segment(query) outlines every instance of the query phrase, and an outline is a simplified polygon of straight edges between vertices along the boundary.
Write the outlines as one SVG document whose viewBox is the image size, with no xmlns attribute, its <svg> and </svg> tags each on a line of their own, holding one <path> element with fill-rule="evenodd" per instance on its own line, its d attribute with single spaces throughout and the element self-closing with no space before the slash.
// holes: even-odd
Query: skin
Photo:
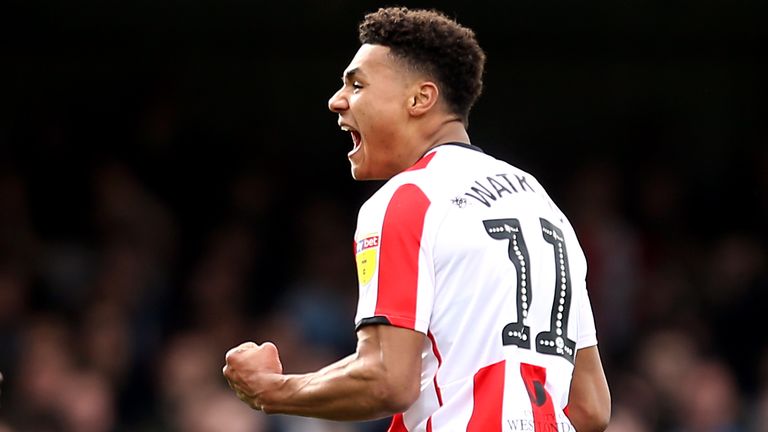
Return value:
<svg viewBox="0 0 768 432">
<path fill-rule="evenodd" d="M 439 144 L 453 141 L 469 143 L 469 138 L 459 117 L 449 112 L 440 98 L 438 85 L 429 78 L 407 69 L 402 61 L 395 58 L 386 46 L 363 44 L 343 74 L 343 86 L 329 99 L 329 109 L 339 115 L 338 125 L 358 133 L 361 139 L 359 146 L 348 155 L 351 165 L 353 177 L 357 180 L 387 179 L 411 166 L 432 147 Z"/>
<path fill-rule="evenodd" d="M 239 398 L 253 408 L 268 413 L 279 413 L 323 418 L 333 420 L 365 420 L 386 417 L 405 410 L 415 401 L 419 393 L 421 366 L 421 350 L 425 343 L 423 335 L 414 331 L 390 326 L 374 325 L 361 328 L 358 332 L 358 345 L 355 353 L 314 373 L 295 375 L 283 375 L 277 349 L 272 343 L 258 344 L 247 342 L 229 351 L 223 373 Z"/>
<path fill-rule="evenodd" d="M 316 417 L 334 420 L 366 420 L 389 416 L 406 410 L 417 399 L 420 389 L 421 355 L 426 343 L 424 335 L 414 331 L 386 325 L 369 325 L 358 330 L 356 352 L 312 374 L 284 375 L 277 348 L 274 344 L 246 342 L 230 350 L 225 357 L 224 376 L 239 398 L 253 408 L 264 412 Z M 343 85 L 328 101 L 329 110 L 338 114 L 338 124 L 353 135 L 354 149 L 348 154 L 353 178 L 359 180 L 387 179 L 412 166 L 432 147 L 447 142 L 471 142 L 460 117 L 449 111 L 440 97 L 439 85 L 428 77 L 410 70 L 384 46 L 366 44 L 361 46 L 343 74 Z M 597 347 L 578 350 L 569 402 L 569 416 L 578 431 L 605 430 L 610 412 L 610 398 Z"/>
<path fill-rule="evenodd" d="M 611 401 L 609 389 L 600 358 L 598 347 L 594 346 L 578 350 L 575 360 L 575 364 L 568 402 L 568 417 L 577 431 L 582 432 L 603 431 L 607 428 L 611 411 Z"/>
</svg>

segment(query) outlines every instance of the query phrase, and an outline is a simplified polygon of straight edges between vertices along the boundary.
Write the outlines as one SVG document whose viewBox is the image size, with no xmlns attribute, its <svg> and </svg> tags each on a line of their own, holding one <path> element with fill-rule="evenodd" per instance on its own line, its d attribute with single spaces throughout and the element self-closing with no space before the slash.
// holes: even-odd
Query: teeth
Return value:
<svg viewBox="0 0 768 432">
<path fill-rule="evenodd" d="M 342 131 L 349 132 L 350 130 L 350 128 L 346 126 L 342 126 L 341 129 Z"/>
</svg>

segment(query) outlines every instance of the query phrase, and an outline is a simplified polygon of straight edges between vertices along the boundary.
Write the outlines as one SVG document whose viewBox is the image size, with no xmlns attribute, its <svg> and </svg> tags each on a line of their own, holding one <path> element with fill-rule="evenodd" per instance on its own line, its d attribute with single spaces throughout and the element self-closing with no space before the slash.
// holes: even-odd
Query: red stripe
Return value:
<svg viewBox="0 0 768 432">
<path fill-rule="evenodd" d="M 378 296 L 374 315 L 387 317 L 392 325 L 411 329 L 415 329 L 417 290 L 418 282 L 419 252 L 425 215 L 430 202 L 421 190 L 414 184 L 404 184 L 397 189 L 389 202 L 384 219 L 380 241 L 380 254 Z"/>
<path fill-rule="evenodd" d="M 546 379 L 546 369 L 542 367 L 524 363 L 521 363 L 520 368 L 522 377 L 530 398 L 533 413 L 534 431 L 548 431 L 557 430 L 557 423 L 551 396 L 545 389 Z"/>
<path fill-rule="evenodd" d="M 414 165 L 404 171 L 413 171 L 422 169 L 426 168 L 429 163 L 436 153 L 433 152 L 423 157 L 417 161 Z"/>
<path fill-rule="evenodd" d="M 438 361 L 438 366 L 433 379 L 436 395 L 440 407 L 444 406 L 443 405 L 443 401 L 441 391 L 437 381 L 437 373 L 439 370 L 442 363 L 442 358 L 437 345 L 434 335 L 428 331 L 427 335 L 430 340 L 432 344 L 433 353 Z M 430 416 L 427 423 L 426 428 L 426 432 L 432 432 L 432 422 L 431 424 L 432 417 Z"/>
<path fill-rule="evenodd" d="M 392 422 L 387 432 L 409 432 L 405 425 L 402 414 L 397 414 L 392 417 Z"/>
<path fill-rule="evenodd" d="M 488 432 L 501 431 L 501 421 L 502 413 L 503 393 L 505 377 L 505 361 L 503 361 L 484 367 L 475 374 L 474 378 L 473 401 L 474 402 L 472 415 L 467 426 L 467 432 Z"/>
<path fill-rule="evenodd" d="M 428 332 L 428 338 L 431 340 L 433 352 L 438 362 L 438 368 L 433 379 L 435 389 L 439 404 L 441 408 L 443 405 L 442 395 L 437 380 L 437 373 L 439 370 L 442 363 L 442 359 L 434 336 L 431 332 Z"/>
</svg>

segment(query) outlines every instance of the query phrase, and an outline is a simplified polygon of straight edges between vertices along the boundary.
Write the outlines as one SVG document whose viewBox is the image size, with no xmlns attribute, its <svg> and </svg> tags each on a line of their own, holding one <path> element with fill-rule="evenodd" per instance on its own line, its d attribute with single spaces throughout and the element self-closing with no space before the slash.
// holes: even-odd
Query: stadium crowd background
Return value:
<svg viewBox="0 0 768 432">
<path fill-rule="evenodd" d="M 386 421 L 346 424 L 260 414 L 239 403 L 220 375 L 225 350 L 245 340 L 276 342 L 287 372 L 310 371 L 353 351 L 356 286 L 352 242 L 357 208 L 380 184 L 352 182 L 345 155 L 352 145 L 325 107 L 356 47 L 356 24 L 364 13 L 384 4 L 346 0 L 270 2 L 227 0 L 212 2 L 12 1 L 0 19 L 4 73 L 0 106 L 0 370 L 5 377 L 0 400 L 0 432 L 113 432 L 117 431 L 246 432 L 384 431 Z M 485 91 L 469 120 L 474 144 L 537 175 L 574 224 L 590 262 L 589 286 L 614 407 L 610 431 L 768 431 L 768 337 L 764 320 L 768 294 L 768 131 L 763 109 L 768 71 L 758 48 L 765 40 L 766 5 L 760 1 L 550 2 L 403 2 L 408 6 L 438 7 L 475 30 L 488 55 Z"/>
</svg>

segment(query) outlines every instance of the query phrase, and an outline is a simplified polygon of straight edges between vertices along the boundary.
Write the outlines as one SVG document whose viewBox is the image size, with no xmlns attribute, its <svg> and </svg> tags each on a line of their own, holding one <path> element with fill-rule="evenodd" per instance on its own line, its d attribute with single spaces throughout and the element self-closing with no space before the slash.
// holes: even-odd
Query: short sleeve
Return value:
<svg viewBox="0 0 768 432">
<path fill-rule="evenodd" d="M 578 329 L 579 327 L 576 349 L 586 348 L 590 346 L 597 345 L 596 329 L 591 305 L 586 288 L 584 286 L 578 313 Z"/>
<path fill-rule="evenodd" d="M 389 200 L 377 208 L 375 203 L 360 214 L 356 239 L 356 256 L 360 293 L 356 318 L 356 328 L 371 324 L 387 324 L 426 333 L 429 326 L 429 318 L 434 297 L 434 278 L 429 273 L 431 259 L 424 240 L 425 222 L 430 201 L 420 188 L 413 184 L 403 184 L 396 189 Z"/>
<path fill-rule="evenodd" d="M 588 266 L 584 252 L 572 226 L 565 216 L 558 208 L 558 214 L 566 226 L 564 232 L 568 246 L 568 253 L 570 260 L 570 272 L 572 276 L 572 286 L 574 298 L 577 299 L 571 310 L 571 321 L 576 321 L 575 335 L 576 349 L 579 349 L 597 345 L 596 328 L 592 309 L 587 287 L 587 280 Z M 572 328 L 573 327 L 569 327 L 569 335 Z"/>
</svg>

